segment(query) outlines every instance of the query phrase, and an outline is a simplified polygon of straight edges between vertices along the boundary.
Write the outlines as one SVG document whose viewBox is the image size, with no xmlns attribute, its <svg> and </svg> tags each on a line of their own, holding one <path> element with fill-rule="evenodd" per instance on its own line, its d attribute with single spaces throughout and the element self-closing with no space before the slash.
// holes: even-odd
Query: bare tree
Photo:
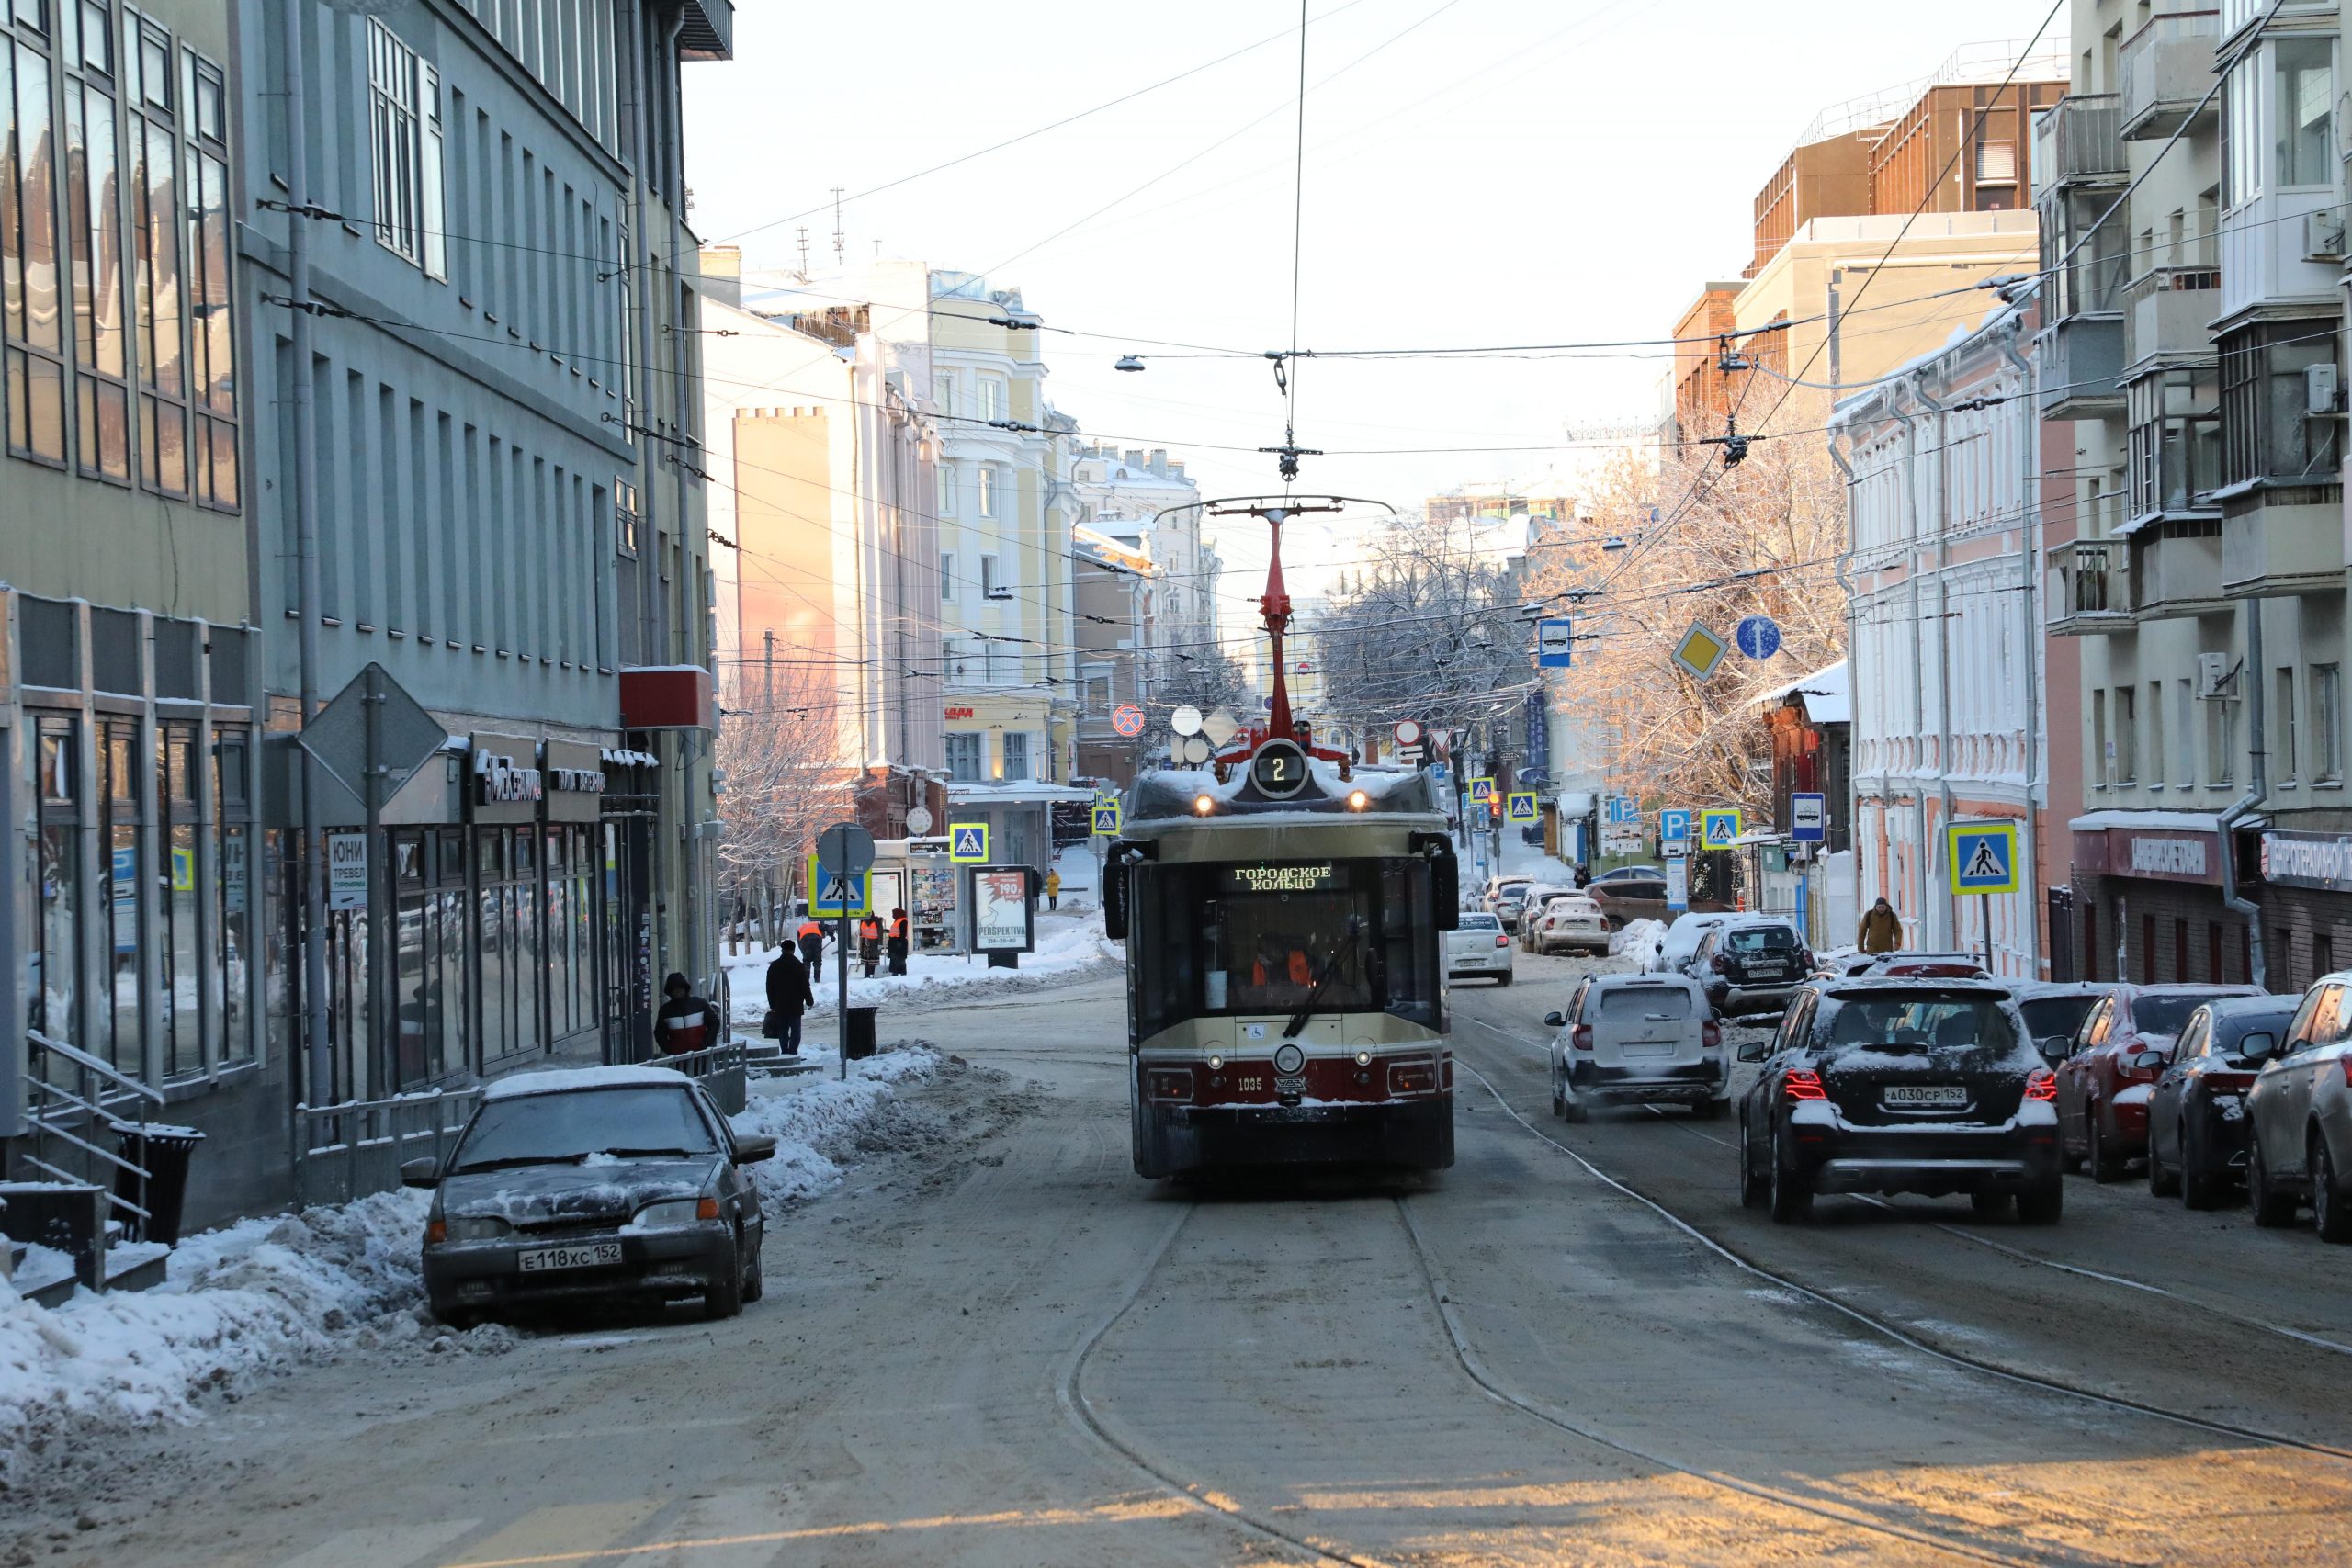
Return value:
<svg viewBox="0 0 2352 1568">
<path fill-rule="evenodd" d="M 718 856 L 735 884 L 790 886 L 821 828 L 853 814 L 856 765 L 842 754 L 840 694 L 830 669 L 797 652 L 789 665 L 745 670 L 719 728 L 715 761 L 725 775 L 718 801 L 722 829 Z"/>
<path fill-rule="evenodd" d="M 1205 646 L 1195 649 L 1164 650 L 1155 661 L 1149 682 L 1154 703 L 1172 707 L 1191 705 L 1205 714 L 1219 708 L 1237 709 L 1256 707 L 1255 696 L 1248 674 L 1240 663 L 1219 648 Z"/>
</svg>

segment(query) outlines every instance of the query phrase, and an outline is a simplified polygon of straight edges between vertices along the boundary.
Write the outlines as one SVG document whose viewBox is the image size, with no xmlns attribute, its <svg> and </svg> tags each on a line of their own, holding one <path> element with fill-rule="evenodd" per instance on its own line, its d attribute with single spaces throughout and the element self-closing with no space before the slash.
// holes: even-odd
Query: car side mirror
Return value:
<svg viewBox="0 0 2352 1568">
<path fill-rule="evenodd" d="M 1769 1041 L 1747 1043 L 1740 1045 L 1736 1053 L 1736 1059 L 1743 1063 L 1761 1063 L 1769 1058 L 1772 1051 L 1772 1043 Z"/>
<path fill-rule="evenodd" d="M 1566 1026 L 1566 1021 L 1565 1013 L 1559 1010 L 1552 1010 L 1544 1014 L 1544 1022 L 1546 1027 L 1556 1029 Z"/>
<path fill-rule="evenodd" d="M 2070 1054 L 2071 1038 L 2064 1035 L 2054 1035 L 2042 1038 L 2038 1043 L 2038 1050 L 2046 1062 L 2054 1066 L 2067 1059 Z"/>
<path fill-rule="evenodd" d="M 438 1157 L 433 1156 L 423 1156 L 402 1162 L 398 1169 L 401 1187 L 430 1190 L 438 1187 L 440 1179 Z"/>
<path fill-rule="evenodd" d="M 775 1139 L 768 1134 L 741 1134 L 736 1136 L 735 1165 L 743 1165 L 769 1160 L 775 1155 L 776 1148 Z"/>
<path fill-rule="evenodd" d="M 2251 1065 L 2257 1065 L 2267 1061 L 2278 1054 L 2277 1036 L 2267 1032 L 2250 1032 L 2239 1041 L 2233 1054 L 2239 1061 Z"/>
</svg>

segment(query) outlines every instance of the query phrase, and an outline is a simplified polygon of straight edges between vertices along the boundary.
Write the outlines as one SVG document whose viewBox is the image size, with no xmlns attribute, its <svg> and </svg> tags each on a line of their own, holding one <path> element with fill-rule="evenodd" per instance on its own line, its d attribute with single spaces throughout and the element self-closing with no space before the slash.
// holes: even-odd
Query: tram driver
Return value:
<svg viewBox="0 0 2352 1568">
<path fill-rule="evenodd" d="M 1294 1007 L 1305 1001 L 1315 982 L 1314 964 L 1303 943 L 1294 938 L 1269 932 L 1261 938 L 1246 972 L 1236 972 L 1231 982 L 1241 997 L 1241 1006 L 1272 1009 Z"/>
</svg>

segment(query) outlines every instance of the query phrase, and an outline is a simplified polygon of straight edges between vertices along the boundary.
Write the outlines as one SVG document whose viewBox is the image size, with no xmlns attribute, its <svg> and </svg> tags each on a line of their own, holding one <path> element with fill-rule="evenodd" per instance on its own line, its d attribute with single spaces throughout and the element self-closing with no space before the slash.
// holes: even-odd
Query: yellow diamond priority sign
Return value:
<svg viewBox="0 0 2352 1568">
<path fill-rule="evenodd" d="M 1726 650 L 1725 643 L 1701 624 L 1693 621 L 1671 656 L 1676 662 L 1696 679 L 1705 680 L 1721 661 Z"/>
</svg>

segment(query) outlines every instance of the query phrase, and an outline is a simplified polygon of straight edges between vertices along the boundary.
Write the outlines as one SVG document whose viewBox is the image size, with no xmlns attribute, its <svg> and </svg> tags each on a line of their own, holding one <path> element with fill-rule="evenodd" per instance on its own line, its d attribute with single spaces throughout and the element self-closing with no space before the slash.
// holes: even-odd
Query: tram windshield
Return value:
<svg viewBox="0 0 2352 1568">
<path fill-rule="evenodd" d="M 1138 866 L 1129 951 L 1138 1037 L 1203 1016 L 1386 1011 L 1436 1028 L 1439 934 L 1430 909 L 1429 870 L 1424 860 L 1401 858 L 1295 863 L 1184 863 Z"/>
</svg>

